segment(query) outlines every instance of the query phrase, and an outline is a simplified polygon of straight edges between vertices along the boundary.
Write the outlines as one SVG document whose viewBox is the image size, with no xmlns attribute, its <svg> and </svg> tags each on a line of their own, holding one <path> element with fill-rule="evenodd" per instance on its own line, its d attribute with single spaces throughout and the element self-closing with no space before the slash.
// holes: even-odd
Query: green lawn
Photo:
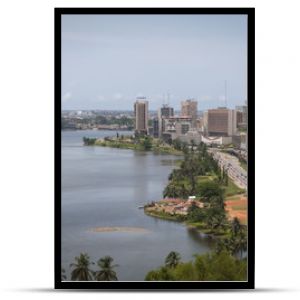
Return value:
<svg viewBox="0 0 300 300">
<path fill-rule="evenodd" d="M 240 166 L 245 170 L 247 171 L 247 163 L 245 162 L 240 162 Z"/>
<path fill-rule="evenodd" d="M 244 193 L 245 191 L 246 190 L 242 189 L 235 185 L 233 181 L 229 178 L 228 181 L 228 186 L 225 186 L 225 197 L 231 196 Z"/>
<path fill-rule="evenodd" d="M 245 205 L 231 206 L 233 210 L 246 210 L 247 209 L 247 205 L 245 203 Z"/>
</svg>

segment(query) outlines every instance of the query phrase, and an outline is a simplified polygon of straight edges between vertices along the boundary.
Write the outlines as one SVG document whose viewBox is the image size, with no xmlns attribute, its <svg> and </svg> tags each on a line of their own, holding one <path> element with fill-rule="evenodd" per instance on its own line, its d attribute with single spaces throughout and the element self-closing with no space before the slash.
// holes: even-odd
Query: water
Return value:
<svg viewBox="0 0 300 300">
<path fill-rule="evenodd" d="M 167 183 L 169 174 L 175 166 L 175 161 L 178 157 L 170 155 L 156 155 L 150 152 L 144 152 L 95 146 L 82 146 L 82 136 L 101 137 L 117 134 L 112 131 L 89 131 L 62 131 L 62 265 L 65 269 L 69 280 L 70 269 L 69 264 L 82 252 L 87 252 L 93 262 L 106 255 L 112 256 L 115 263 L 119 265 L 116 270 L 119 280 L 130 281 L 143 281 L 148 271 L 162 265 L 167 254 L 171 251 L 178 251 L 184 261 L 192 259 L 194 253 L 203 253 L 209 251 L 213 242 L 210 238 L 200 235 L 197 231 L 189 229 L 181 223 L 158 219 L 145 215 L 143 209 L 137 209 L 147 202 L 161 200 L 162 192 Z M 89 230 L 96 227 L 136 227 L 145 229 L 145 232 L 93 232 Z M 119 132 L 119 134 L 128 134 L 128 132 Z"/>
</svg>

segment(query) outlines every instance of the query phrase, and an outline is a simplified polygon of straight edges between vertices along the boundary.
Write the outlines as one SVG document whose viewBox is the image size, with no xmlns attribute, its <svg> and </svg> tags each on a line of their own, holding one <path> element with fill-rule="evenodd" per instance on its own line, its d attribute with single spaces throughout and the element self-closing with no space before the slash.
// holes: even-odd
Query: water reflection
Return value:
<svg viewBox="0 0 300 300">
<path fill-rule="evenodd" d="M 187 227 L 187 231 L 190 238 L 191 238 L 195 241 L 200 243 L 203 245 L 205 245 L 210 248 L 214 246 L 216 243 L 216 239 L 212 237 L 213 236 L 201 232 L 195 228 L 191 227 Z"/>
</svg>

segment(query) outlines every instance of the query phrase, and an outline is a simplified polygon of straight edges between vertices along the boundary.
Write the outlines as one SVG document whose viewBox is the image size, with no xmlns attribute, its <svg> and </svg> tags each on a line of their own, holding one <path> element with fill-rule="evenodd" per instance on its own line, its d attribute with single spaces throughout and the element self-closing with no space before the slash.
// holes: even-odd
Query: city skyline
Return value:
<svg viewBox="0 0 300 300">
<path fill-rule="evenodd" d="M 131 110 L 131 103 L 139 96 L 145 96 L 149 102 L 149 110 L 155 110 L 168 102 L 176 110 L 180 110 L 180 102 L 190 98 L 198 101 L 198 111 L 225 105 L 225 79 L 227 83 L 227 107 L 232 108 L 245 103 L 247 95 L 247 17 L 230 15 L 224 16 L 203 15 L 195 16 L 176 15 L 158 16 L 125 16 L 105 15 L 85 16 L 67 15 L 62 17 L 62 110 L 113 110 L 117 106 L 119 110 Z"/>
</svg>

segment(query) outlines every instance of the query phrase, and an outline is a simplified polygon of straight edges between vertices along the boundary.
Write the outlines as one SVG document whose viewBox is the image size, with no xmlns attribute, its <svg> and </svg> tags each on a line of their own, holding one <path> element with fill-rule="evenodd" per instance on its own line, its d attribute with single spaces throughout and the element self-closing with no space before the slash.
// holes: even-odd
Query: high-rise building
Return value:
<svg viewBox="0 0 300 300">
<path fill-rule="evenodd" d="M 181 102 L 181 116 L 184 117 L 188 117 L 192 118 L 192 125 L 194 129 L 196 127 L 197 119 L 197 101 L 190 99 L 186 100 Z"/>
<path fill-rule="evenodd" d="M 237 114 L 236 116 L 235 110 L 231 110 L 226 108 L 219 108 L 217 109 L 209 109 L 204 115 L 204 123 L 206 134 L 209 136 L 232 136 L 236 134 Z"/>
<path fill-rule="evenodd" d="M 187 133 L 192 127 L 192 119 L 188 117 L 182 117 L 174 116 L 172 117 L 166 118 L 164 119 L 165 125 L 165 131 L 162 133 L 172 133 L 172 137 L 175 138 L 176 138 Z"/>
<path fill-rule="evenodd" d="M 237 115 L 237 124 L 238 128 L 247 128 L 248 118 L 247 116 L 248 114 L 247 106 L 245 105 L 241 106 L 236 106 Z"/>
<path fill-rule="evenodd" d="M 135 103 L 134 103 L 135 123 L 135 132 L 138 134 L 148 134 L 148 102 L 145 97 L 138 97 Z"/>
<path fill-rule="evenodd" d="M 154 120 L 153 118 L 153 137 L 158 138 L 159 136 L 159 120 L 155 118 Z"/>
<path fill-rule="evenodd" d="M 159 108 L 158 113 L 158 119 L 159 125 L 158 123 L 159 131 L 159 136 L 160 138 L 162 134 L 165 130 L 165 124 L 164 119 L 166 118 L 173 117 L 174 115 L 174 108 L 171 107 L 167 105 L 163 105 L 163 107 Z"/>
</svg>

